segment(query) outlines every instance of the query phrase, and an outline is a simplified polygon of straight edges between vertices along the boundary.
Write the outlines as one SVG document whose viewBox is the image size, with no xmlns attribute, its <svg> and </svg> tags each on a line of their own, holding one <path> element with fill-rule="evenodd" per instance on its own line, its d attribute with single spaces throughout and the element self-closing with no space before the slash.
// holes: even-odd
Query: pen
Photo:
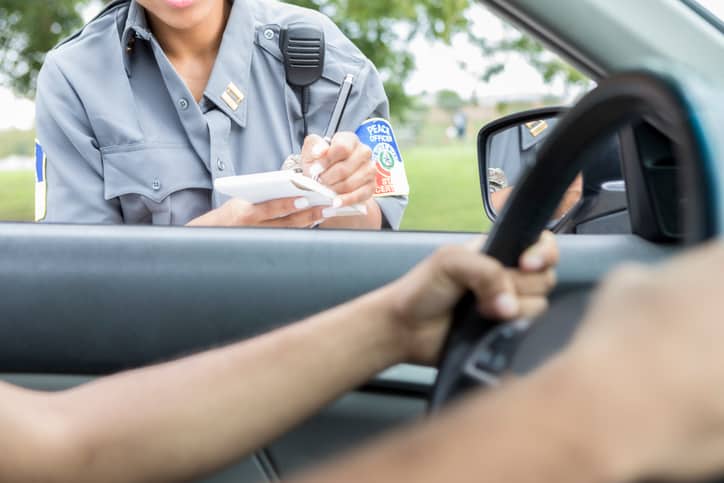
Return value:
<svg viewBox="0 0 724 483">
<path fill-rule="evenodd" d="M 327 144 L 331 144 L 332 138 L 337 132 L 339 128 L 351 94 L 354 82 L 354 75 L 347 73 L 341 87 L 327 128 L 324 134 L 323 138 Z M 282 170 L 293 169 L 298 172 L 302 172 L 301 163 L 301 155 L 292 155 L 284 162 Z M 310 175 L 317 182 L 322 171 L 317 172 L 313 169 Z"/>
<path fill-rule="evenodd" d="M 350 74 L 347 74 L 342 84 L 327 128 L 324 134 L 323 139 L 329 144 L 331 144 L 332 138 L 337 132 L 339 128 L 350 97 L 354 81 L 354 75 Z M 316 171 L 312 168 L 311 177 L 317 182 L 322 173 L 322 170 Z"/>
<path fill-rule="evenodd" d="M 350 97 L 354 81 L 354 75 L 351 74 L 347 74 L 342 84 L 330 121 L 323 137 L 327 143 L 331 143 L 332 138 L 337 132 L 339 128 Z"/>
</svg>

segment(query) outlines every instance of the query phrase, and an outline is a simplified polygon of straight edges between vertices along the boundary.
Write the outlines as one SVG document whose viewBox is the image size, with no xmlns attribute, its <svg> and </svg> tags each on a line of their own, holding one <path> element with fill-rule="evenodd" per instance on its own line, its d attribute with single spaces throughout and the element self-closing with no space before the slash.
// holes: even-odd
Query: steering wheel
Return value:
<svg viewBox="0 0 724 483">
<path fill-rule="evenodd" d="M 683 86 L 669 74 L 655 71 L 639 71 L 611 77 L 586 96 L 560 121 L 539 152 L 537 162 L 516 187 L 489 236 L 483 252 L 497 259 L 507 267 L 517 266 L 521 253 L 536 242 L 552 217 L 565 191 L 592 158 L 591 153 L 620 129 L 633 122 L 644 120 L 654 123 L 671 141 L 679 168 L 681 193 L 685 195 L 681 215 L 684 221 L 685 244 L 696 244 L 716 236 L 723 224 L 717 189 L 724 182 L 713 161 L 715 152 L 724 153 L 723 147 L 710 144 L 719 142 L 712 127 L 723 125 L 706 118 L 717 113 L 701 104 L 707 97 L 701 95 L 700 84 Z M 500 375 L 509 369 L 514 359 L 528 356 L 524 353 L 535 349 L 535 344 L 521 344 L 529 330 L 530 321 L 520 320 L 510 324 L 500 324 L 498 320 L 482 320 L 477 311 L 473 294 L 469 292 L 460 300 L 454 312 L 452 325 L 444 347 L 430 401 L 430 409 L 434 411 L 473 387 L 496 384 Z M 549 342 L 563 336 L 552 332 L 536 340 Z M 547 332 L 544 324 L 535 330 Z"/>
</svg>

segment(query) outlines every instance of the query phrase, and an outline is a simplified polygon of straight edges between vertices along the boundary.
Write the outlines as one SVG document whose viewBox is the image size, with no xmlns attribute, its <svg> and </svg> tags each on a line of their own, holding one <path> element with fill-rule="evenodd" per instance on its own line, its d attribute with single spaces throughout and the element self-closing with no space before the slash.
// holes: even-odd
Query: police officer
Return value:
<svg viewBox="0 0 724 483">
<path fill-rule="evenodd" d="M 39 76 L 37 91 L 37 162 L 36 219 L 48 222 L 196 225 L 312 226 L 360 228 L 398 228 L 408 199 L 406 182 L 376 195 L 376 170 L 370 156 L 379 146 L 362 144 L 354 131 L 372 117 L 390 132 L 388 103 L 379 75 L 372 64 L 327 18 L 316 12 L 276 2 L 260 0 L 116 0 L 80 32 L 49 53 Z M 363 203 L 368 207 L 366 216 L 327 219 L 331 209 L 311 208 L 305 199 L 282 199 L 254 206 L 214 193 L 213 181 L 220 177 L 278 170 L 289 154 L 300 153 L 306 173 L 321 174 L 320 181 L 338 192 L 334 207 Z M 326 60 L 321 78 L 311 86 L 307 121 L 310 133 L 324 133 L 340 87 L 346 75 L 354 74 L 355 86 L 339 134 L 328 144 L 317 135 L 304 136 L 301 99 L 286 80 L 279 38 L 284 26 L 301 21 L 321 26 L 326 37 Z M 384 151 L 399 151 L 393 136 L 385 139 Z"/>
</svg>

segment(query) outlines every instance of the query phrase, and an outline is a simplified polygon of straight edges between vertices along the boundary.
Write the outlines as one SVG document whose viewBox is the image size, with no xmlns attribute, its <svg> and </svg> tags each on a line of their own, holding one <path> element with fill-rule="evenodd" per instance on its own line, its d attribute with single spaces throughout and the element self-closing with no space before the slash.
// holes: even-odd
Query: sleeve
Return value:
<svg viewBox="0 0 724 483">
<path fill-rule="evenodd" d="M 104 194 L 103 168 L 100 150 L 81 100 L 53 57 L 49 53 L 39 75 L 36 102 L 36 121 L 37 137 L 36 156 L 44 161 L 37 163 L 36 205 L 45 204 L 44 206 L 36 206 L 36 220 L 51 223 L 92 224 L 119 224 L 123 222 L 119 199 L 106 201 Z"/>
<path fill-rule="evenodd" d="M 360 122 L 360 126 L 370 119 L 379 118 L 385 120 L 391 131 L 389 103 L 383 84 L 378 72 L 369 60 L 366 60 L 365 65 L 361 70 L 358 80 L 357 97 L 352 99 L 358 101 L 360 105 L 356 106 L 363 115 L 357 117 Z M 380 207 L 383 217 L 383 228 L 388 229 L 399 230 L 405 210 L 408 204 L 408 194 L 396 196 L 376 196 L 375 200 Z M 398 183 L 405 186 L 404 192 L 409 193 L 403 157 L 399 149 L 393 132 L 391 132 L 393 149 L 397 153 L 399 165 L 394 175 Z M 378 173 L 378 190 L 382 179 Z M 374 143 L 366 143 L 375 151 Z M 364 136 L 360 136 L 363 142 L 369 141 Z"/>
</svg>

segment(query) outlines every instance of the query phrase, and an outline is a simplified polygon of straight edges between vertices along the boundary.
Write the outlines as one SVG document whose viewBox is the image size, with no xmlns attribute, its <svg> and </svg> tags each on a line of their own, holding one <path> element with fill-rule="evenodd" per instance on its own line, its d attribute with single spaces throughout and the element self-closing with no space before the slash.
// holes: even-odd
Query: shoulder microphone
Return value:
<svg viewBox="0 0 724 483">
<path fill-rule="evenodd" d="M 287 83 L 300 91 L 303 121 L 304 125 L 304 138 L 308 135 L 307 115 L 310 102 L 309 87 L 321 78 L 324 66 L 326 46 L 324 32 L 320 27 L 309 23 L 297 22 L 289 25 L 281 31 L 280 40 L 280 49 L 284 58 L 285 70 Z"/>
</svg>

